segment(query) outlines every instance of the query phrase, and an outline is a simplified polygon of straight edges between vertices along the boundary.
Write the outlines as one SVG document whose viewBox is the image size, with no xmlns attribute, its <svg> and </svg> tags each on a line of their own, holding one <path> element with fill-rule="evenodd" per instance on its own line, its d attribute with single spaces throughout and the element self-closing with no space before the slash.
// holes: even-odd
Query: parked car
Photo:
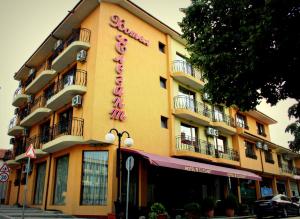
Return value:
<svg viewBox="0 0 300 219">
<path fill-rule="evenodd" d="M 290 215 L 300 215 L 300 204 L 292 200 L 286 196 L 281 194 L 277 194 L 279 195 L 272 196 L 268 196 L 264 197 L 259 200 L 255 201 L 254 206 L 254 210 L 258 218 L 262 218 L 264 216 L 287 217 Z"/>
</svg>

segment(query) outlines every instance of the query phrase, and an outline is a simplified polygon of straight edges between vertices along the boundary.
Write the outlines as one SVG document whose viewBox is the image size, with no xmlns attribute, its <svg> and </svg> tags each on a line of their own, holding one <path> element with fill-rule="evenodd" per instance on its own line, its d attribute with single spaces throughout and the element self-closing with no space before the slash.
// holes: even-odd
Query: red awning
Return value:
<svg viewBox="0 0 300 219">
<path fill-rule="evenodd" d="M 223 176 L 230 177 L 245 179 L 258 180 L 263 180 L 260 176 L 248 171 L 218 166 L 209 164 L 191 161 L 182 159 L 164 156 L 157 155 L 140 151 L 125 148 L 121 148 L 122 151 L 134 154 L 139 155 L 148 160 L 151 165 L 170 168 L 188 171 L 195 172 L 204 173 Z"/>
</svg>

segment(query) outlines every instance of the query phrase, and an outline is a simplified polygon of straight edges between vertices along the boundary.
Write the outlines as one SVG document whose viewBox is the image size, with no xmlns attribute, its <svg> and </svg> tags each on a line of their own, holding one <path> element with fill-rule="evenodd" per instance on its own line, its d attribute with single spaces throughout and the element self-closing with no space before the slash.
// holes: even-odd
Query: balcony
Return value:
<svg viewBox="0 0 300 219">
<path fill-rule="evenodd" d="M 34 94 L 36 93 L 44 87 L 46 86 L 46 84 L 50 82 L 56 76 L 56 72 L 55 70 L 51 70 L 51 63 L 48 61 L 42 65 L 38 70 L 39 74 L 36 76 L 32 78 L 29 78 L 29 80 L 25 89 L 25 93 L 30 94 Z"/>
<path fill-rule="evenodd" d="M 28 109 L 23 113 L 25 114 L 21 116 L 24 117 L 19 124 L 26 127 L 31 126 L 41 121 L 45 118 L 49 116 L 52 110 L 46 107 L 45 106 L 46 98 L 42 95 L 33 100 L 33 103 L 28 105 Z"/>
<path fill-rule="evenodd" d="M 77 53 L 81 50 L 86 50 L 91 47 L 90 46 L 90 39 L 91 31 L 87 29 L 83 28 L 73 31 L 73 32 L 70 37 L 61 44 L 55 51 L 53 56 L 52 69 L 53 69 L 57 72 L 59 72 L 75 61 Z"/>
<path fill-rule="evenodd" d="M 295 168 L 285 164 L 281 164 L 280 171 L 280 173 L 285 174 L 292 174 L 296 173 L 296 172 Z"/>
<path fill-rule="evenodd" d="M 219 111 L 215 111 L 213 112 L 212 121 L 213 121 L 212 125 L 222 132 L 229 135 L 233 135 L 236 134 L 236 130 L 235 125 L 234 118 L 230 116 L 223 113 L 217 112 Z"/>
<path fill-rule="evenodd" d="M 173 78 L 183 84 L 190 86 L 190 87 L 195 89 L 198 90 L 203 87 L 205 83 L 204 84 L 203 76 L 201 72 L 193 68 L 188 62 L 180 60 L 175 60 L 174 62 L 173 60 L 172 66 Z"/>
<path fill-rule="evenodd" d="M 18 143 L 15 149 L 15 161 L 21 161 L 21 160 L 26 158 L 25 155 L 25 153 L 30 144 L 32 144 L 37 158 L 47 155 L 48 153 L 45 152 L 41 150 L 42 141 L 41 141 L 44 136 L 45 135 L 36 135 L 29 138 L 27 138 L 25 143 L 21 142 Z"/>
<path fill-rule="evenodd" d="M 62 121 L 58 123 L 52 127 L 50 133 L 49 131 L 50 136 L 48 140 L 48 142 L 43 145 L 43 151 L 51 153 L 55 152 L 59 150 L 62 150 L 75 145 L 83 143 L 83 134 L 84 120 L 80 118 L 73 117 L 72 120 L 66 121 Z"/>
<path fill-rule="evenodd" d="M 239 161 L 239 155 L 237 151 L 231 149 L 227 149 L 223 152 L 219 150 L 215 149 L 213 145 L 206 141 L 190 137 L 191 136 L 185 136 L 181 135 L 176 137 L 176 147 L 177 151 L 184 152 L 193 152 L 198 153 L 204 155 L 202 158 L 206 159 L 213 158 L 218 158 L 233 161 Z M 177 155 L 180 155 L 189 156 L 188 153 L 177 153 Z"/>
<path fill-rule="evenodd" d="M 190 121 L 192 121 L 200 125 L 208 125 L 210 124 L 211 112 L 203 103 L 199 102 L 196 101 L 186 96 L 178 96 L 174 97 L 174 113 L 177 117 Z"/>
<path fill-rule="evenodd" d="M 10 121 L 8 129 L 8 133 L 7 134 L 11 136 L 18 136 L 23 134 L 24 128 L 25 127 L 20 126 L 20 120 L 18 116 L 14 116 Z"/>
<path fill-rule="evenodd" d="M 83 94 L 87 91 L 87 72 L 83 70 L 77 69 L 71 69 L 71 70 L 68 74 L 68 76 L 61 79 L 56 83 L 54 90 L 51 95 L 46 96 L 47 101 L 46 103 L 46 107 L 53 110 L 54 111 L 71 102 L 73 97 L 78 94 L 82 95 Z"/>
<path fill-rule="evenodd" d="M 14 94 L 13 101 L 12 100 L 12 105 L 16 107 L 19 107 L 25 104 L 26 102 L 27 104 L 28 99 L 28 95 L 22 93 L 22 87 L 18 87 Z"/>
</svg>

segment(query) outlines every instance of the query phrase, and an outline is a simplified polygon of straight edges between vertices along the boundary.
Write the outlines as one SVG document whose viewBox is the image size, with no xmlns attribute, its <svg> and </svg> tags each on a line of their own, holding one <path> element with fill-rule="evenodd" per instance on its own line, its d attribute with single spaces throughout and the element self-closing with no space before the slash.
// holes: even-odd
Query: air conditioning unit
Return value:
<svg viewBox="0 0 300 219">
<path fill-rule="evenodd" d="M 10 144 L 15 144 L 15 138 L 10 138 Z"/>
<path fill-rule="evenodd" d="M 202 100 L 205 101 L 210 101 L 210 97 L 208 93 L 204 92 L 202 96 Z"/>
<path fill-rule="evenodd" d="M 262 147 L 264 149 L 262 150 L 268 151 L 268 149 L 269 149 L 267 144 L 264 143 Z"/>
<path fill-rule="evenodd" d="M 77 61 L 81 62 L 85 62 L 87 57 L 87 51 L 83 50 L 82 50 L 78 52 L 76 58 Z"/>
<path fill-rule="evenodd" d="M 206 130 L 206 134 L 209 136 L 213 136 L 217 137 L 219 135 L 218 130 L 215 129 L 211 127 L 208 127 Z"/>
<path fill-rule="evenodd" d="M 28 135 L 29 137 L 29 129 L 27 128 L 26 127 L 23 131 L 23 135 L 27 137 Z"/>
<path fill-rule="evenodd" d="M 31 68 L 29 71 L 29 76 L 33 75 L 36 71 L 36 69 L 35 68 Z"/>
<path fill-rule="evenodd" d="M 57 40 L 55 44 L 54 45 L 54 50 L 55 50 L 64 42 L 61 40 Z"/>
<path fill-rule="evenodd" d="M 81 95 L 77 95 L 73 97 L 72 100 L 72 105 L 73 107 L 77 107 L 81 106 L 82 102 L 82 96 Z"/>
<path fill-rule="evenodd" d="M 258 141 L 256 142 L 256 146 L 258 149 L 262 149 L 263 145 L 262 146 L 262 142 Z"/>
<path fill-rule="evenodd" d="M 14 115 L 17 115 L 19 112 L 19 108 L 15 108 L 14 113 Z"/>
</svg>

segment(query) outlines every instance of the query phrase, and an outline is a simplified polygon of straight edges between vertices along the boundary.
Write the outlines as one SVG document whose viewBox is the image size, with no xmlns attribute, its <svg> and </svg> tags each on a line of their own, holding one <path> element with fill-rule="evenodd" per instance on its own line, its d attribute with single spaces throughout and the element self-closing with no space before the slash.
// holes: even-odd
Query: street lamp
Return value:
<svg viewBox="0 0 300 219">
<path fill-rule="evenodd" d="M 105 140 L 109 143 L 113 143 L 115 139 L 115 135 L 112 132 L 114 131 L 116 134 L 118 138 L 118 142 L 117 159 L 117 172 L 116 170 L 117 178 L 117 199 L 115 203 L 115 207 L 117 218 L 120 218 L 121 198 L 121 155 L 121 149 L 120 151 L 121 145 L 121 139 L 124 134 L 127 134 L 127 138 L 124 141 L 124 145 L 128 147 L 132 146 L 134 142 L 132 138 L 130 138 L 130 134 L 127 131 L 119 132 L 117 129 L 113 128 L 105 135 Z"/>
</svg>

